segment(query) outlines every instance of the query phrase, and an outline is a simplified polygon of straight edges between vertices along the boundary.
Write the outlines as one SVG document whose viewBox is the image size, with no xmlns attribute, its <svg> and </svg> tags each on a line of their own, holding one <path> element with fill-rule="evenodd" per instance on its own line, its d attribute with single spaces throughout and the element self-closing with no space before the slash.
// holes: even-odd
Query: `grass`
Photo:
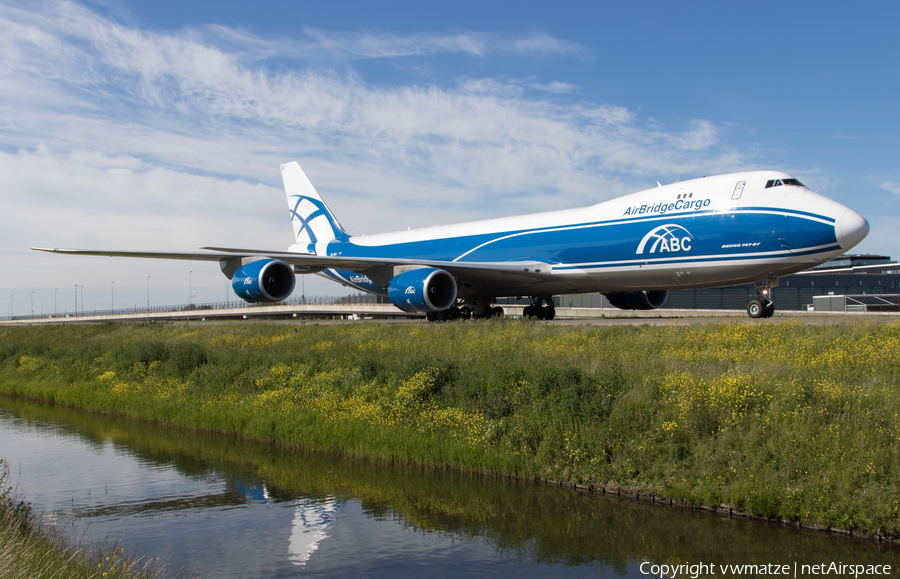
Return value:
<svg viewBox="0 0 900 579">
<path fill-rule="evenodd" d="M 152 564 L 142 564 L 140 560 L 128 554 L 118 544 L 94 546 L 84 542 L 74 543 L 61 529 L 48 523 L 41 522 L 28 503 L 17 498 L 12 488 L 8 486 L 8 466 L 0 459 L 0 577 L 7 579 L 61 578 L 86 579 L 147 579 L 165 577 L 164 569 L 157 571 Z"/>
<path fill-rule="evenodd" d="M 900 367 L 900 324 L 849 323 L 826 326 L 760 323 L 657 327 L 562 327 L 513 319 L 480 323 L 446 324 L 304 326 L 241 325 L 119 325 L 16 328 L 0 330 L 0 392 L 215 432 L 377 458 L 456 467 L 467 470 L 588 483 L 631 485 L 694 504 L 727 505 L 758 515 L 876 532 L 900 538 L 900 490 L 897 486 L 900 446 L 898 371 Z"/>
</svg>

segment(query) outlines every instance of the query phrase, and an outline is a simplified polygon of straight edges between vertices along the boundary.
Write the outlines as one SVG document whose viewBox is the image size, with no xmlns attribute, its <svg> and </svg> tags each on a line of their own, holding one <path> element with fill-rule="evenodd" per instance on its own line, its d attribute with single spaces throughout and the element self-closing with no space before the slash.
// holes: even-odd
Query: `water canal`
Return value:
<svg viewBox="0 0 900 579">
<path fill-rule="evenodd" d="M 900 551 L 896 547 L 763 523 L 701 513 L 508 480 L 354 460 L 192 433 L 0 396 L 0 458 L 6 459 L 21 496 L 58 520 L 69 521 L 90 540 L 117 540 L 143 557 L 169 561 L 172 574 L 183 568 L 207 577 L 388 576 L 643 577 L 641 562 L 727 565 L 736 564 L 814 564 L 835 562 L 892 565 L 893 574 L 900 570 Z"/>
</svg>

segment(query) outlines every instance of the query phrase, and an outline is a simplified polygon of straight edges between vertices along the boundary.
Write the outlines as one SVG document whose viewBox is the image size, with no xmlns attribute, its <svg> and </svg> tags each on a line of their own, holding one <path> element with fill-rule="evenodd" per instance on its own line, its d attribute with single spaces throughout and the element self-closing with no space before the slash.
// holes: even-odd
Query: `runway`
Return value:
<svg viewBox="0 0 900 579">
<path fill-rule="evenodd" d="M 257 305 L 231 308 L 187 310 L 179 307 L 167 308 L 149 312 L 89 312 L 85 315 L 58 318 L 50 317 L 20 318 L 0 320 L 0 326 L 49 325 L 76 323 L 128 322 L 141 323 L 219 323 L 227 321 L 237 323 L 250 321 L 292 323 L 427 323 L 422 315 L 405 313 L 390 304 L 361 304 L 321 304 Z M 538 323 L 562 325 L 572 324 L 591 325 L 691 325 L 701 323 L 779 323 L 790 321 L 817 324 L 828 324 L 851 321 L 892 321 L 900 319 L 900 312 L 812 312 L 804 310 L 776 311 L 771 319 L 750 319 L 744 310 L 680 309 L 665 308 L 644 311 L 622 310 L 614 308 L 556 307 L 556 319 L 549 321 L 534 321 Z M 523 305 L 501 305 L 507 317 L 518 318 L 522 316 Z"/>
</svg>

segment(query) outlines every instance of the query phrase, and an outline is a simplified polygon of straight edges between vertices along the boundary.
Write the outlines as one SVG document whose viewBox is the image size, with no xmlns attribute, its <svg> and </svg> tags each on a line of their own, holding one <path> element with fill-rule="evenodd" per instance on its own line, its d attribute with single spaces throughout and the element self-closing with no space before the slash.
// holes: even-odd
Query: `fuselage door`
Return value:
<svg viewBox="0 0 900 579">
<path fill-rule="evenodd" d="M 781 252 L 785 250 L 792 252 L 796 249 L 796 245 L 789 236 L 788 219 L 784 210 L 785 189 L 780 180 L 769 180 L 761 191 L 754 185 L 746 189 L 748 197 L 741 202 L 754 215 L 753 226 L 748 229 L 747 233 L 753 232 L 754 239 L 747 238 L 747 242 L 757 243 L 754 247 L 754 251 L 771 252 Z M 744 193 L 746 182 L 738 182 L 733 193 L 732 199 L 736 199 Z"/>
</svg>

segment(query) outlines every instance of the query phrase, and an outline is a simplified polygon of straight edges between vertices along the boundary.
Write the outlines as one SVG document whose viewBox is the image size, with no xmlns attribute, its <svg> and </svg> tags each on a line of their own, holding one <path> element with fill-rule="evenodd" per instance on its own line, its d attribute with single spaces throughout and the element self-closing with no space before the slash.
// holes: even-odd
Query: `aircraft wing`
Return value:
<svg viewBox="0 0 900 579">
<path fill-rule="evenodd" d="M 509 284 L 511 275 L 531 279 L 551 279 L 553 265 L 542 262 L 530 261 L 496 262 L 461 262 L 421 259 L 335 256 L 322 256 L 281 251 L 205 247 L 203 253 L 172 252 L 114 251 L 53 248 L 30 248 L 37 251 L 74 255 L 139 258 L 218 262 L 243 257 L 266 257 L 283 261 L 293 266 L 298 273 L 317 273 L 327 269 L 344 270 L 366 275 L 377 284 L 384 286 L 394 275 L 393 267 L 402 266 L 423 266 L 444 269 L 460 281 Z"/>
<path fill-rule="evenodd" d="M 223 259 L 228 259 L 236 256 L 208 253 L 168 252 L 115 251 L 51 248 L 43 248 L 33 247 L 30 249 L 38 251 L 71 255 L 142 258 L 199 261 L 219 261 Z"/>
</svg>

